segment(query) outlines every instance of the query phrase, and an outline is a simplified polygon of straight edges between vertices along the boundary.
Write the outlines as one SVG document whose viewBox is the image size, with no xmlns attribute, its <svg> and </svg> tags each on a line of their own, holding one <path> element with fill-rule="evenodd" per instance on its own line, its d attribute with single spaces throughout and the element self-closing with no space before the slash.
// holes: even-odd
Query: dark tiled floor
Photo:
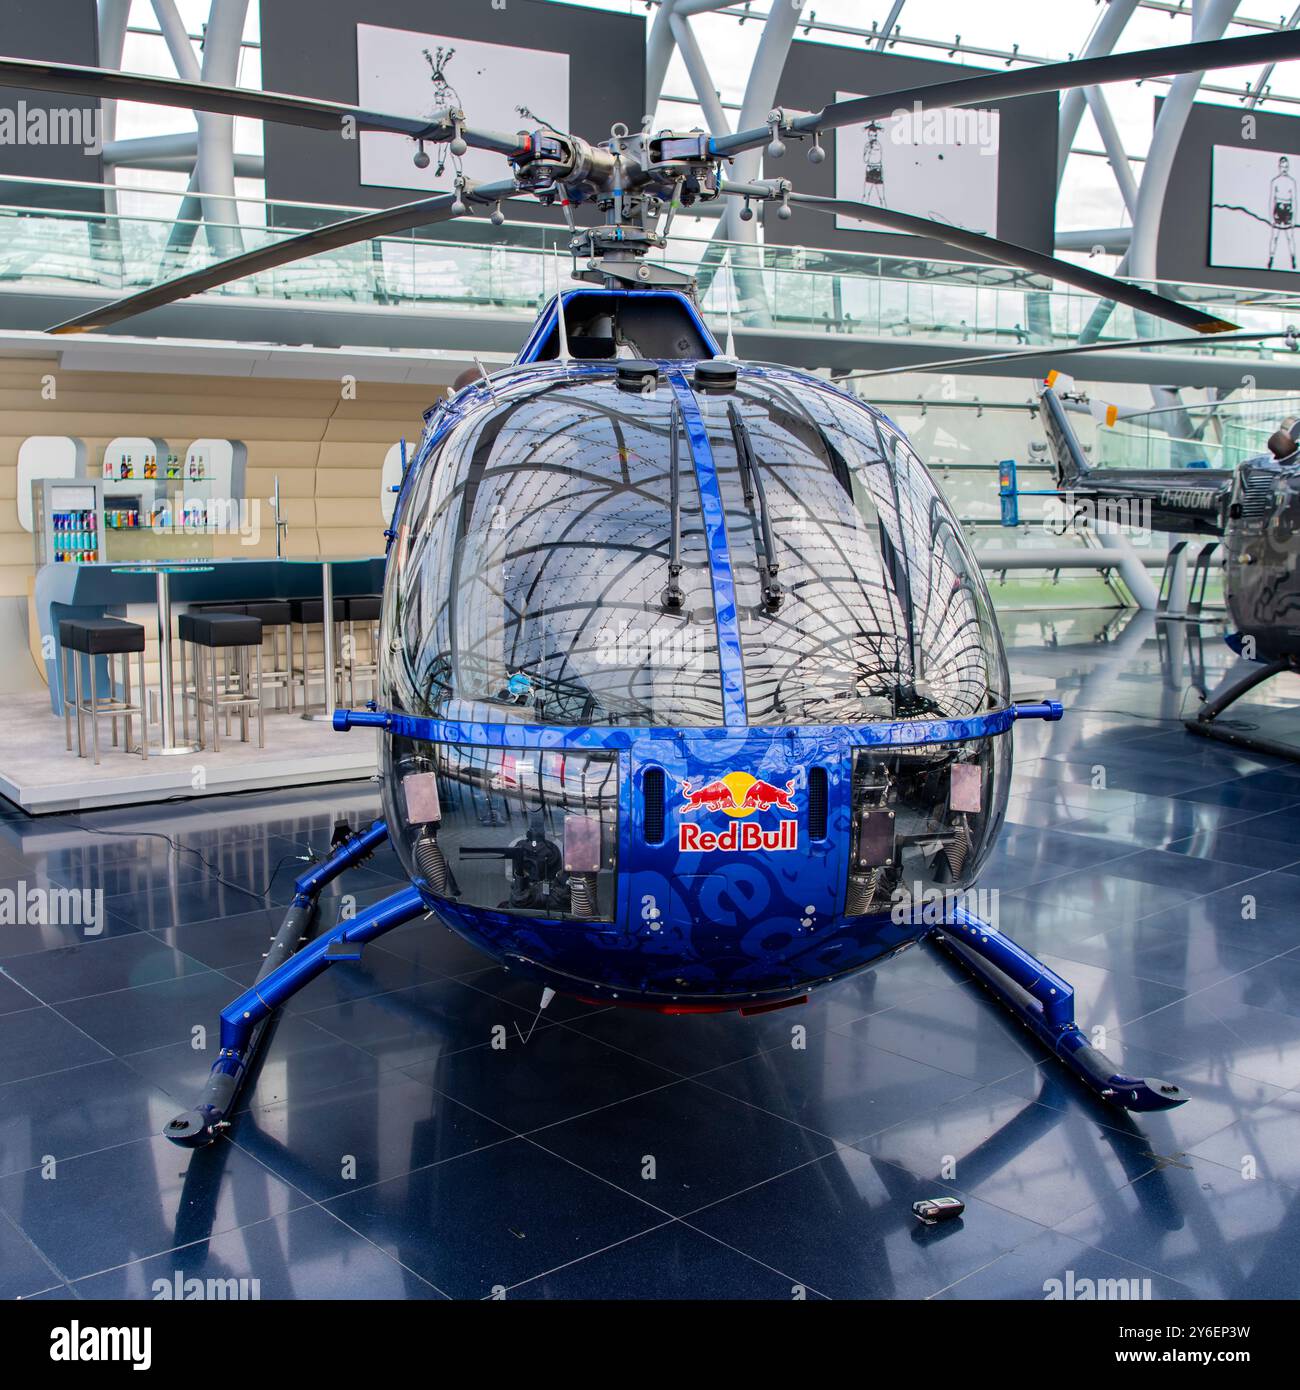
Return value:
<svg viewBox="0 0 1300 1390">
<path fill-rule="evenodd" d="M 0 805 L 0 884 L 104 890 L 83 926 L 0 925 L 0 1296 L 147 1298 L 178 1279 L 256 1279 L 261 1297 L 796 1298 L 1042 1298 L 1053 1279 L 1146 1279 L 1151 1297 L 1296 1296 L 1300 1275 L 1300 767 L 1192 739 L 1176 718 L 1195 704 L 1186 669 L 1163 665 L 1150 619 L 1059 613 L 1002 615 L 1020 690 L 1047 676 L 1071 712 L 1061 724 L 1021 724 L 1009 819 L 980 886 L 998 890 L 999 924 L 1077 986 L 1080 1020 L 1127 1070 L 1178 1080 L 1191 1102 L 1165 1114 L 1134 1118 L 1089 1096 L 948 962 L 922 947 L 820 995 L 805 1009 L 753 1018 L 662 1018 L 557 1000 L 539 1021 L 533 992 L 432 922 L 403 929 L 315 982 L 287 1009 L 227 1142 L 193 1153 L 156 1137 L 167 1116 L 192 1103 L 212 1061 L 218 1010 L 252 978 L 303 855 L 325 846 L 337 817 L 363 824 L 378 812 L 374 786 L 355 784 L 31 821 Z M 1300 743 L 1296 682 L 1277 681 L 1235 716 Z M 909 1213 L 913 1199 L 949 1192 L 968 1204 L 961 1222 L 927 1231 Z M 362 904 L 396 887 L 398 866 L 388 851 L 344 883 Z M 1228 655 L 1207 627 L 1204 648 L 1213 681 Z"/>
</svg>

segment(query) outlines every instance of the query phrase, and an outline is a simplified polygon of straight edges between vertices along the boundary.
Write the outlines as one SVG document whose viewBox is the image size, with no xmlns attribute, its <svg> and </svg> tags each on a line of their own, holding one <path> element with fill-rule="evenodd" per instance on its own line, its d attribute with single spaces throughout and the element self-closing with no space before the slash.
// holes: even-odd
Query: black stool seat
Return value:
<svg viewBox="0 0 1300 1390">
<path fill-rule="evenodd" d="M 259 600 L 246 602 L 242 607 L 246 615 L 258 617 L 265 626 L 282 626 L 291 622 L 292 610 L 289 600 Z"/>
<path fill-rule="evenodd" d="M 188 604 L 188 611 L 194 613 L 231 613 L 242 614 L 246 612 L 247 606 L 243 601 L 204 601 Z"/>
<path fill-rule="evenodd" d="M 178 634 L 181 641 L 209 648 L 219 648 L 243 646 L 260 646 L 262 641 L 262 622 L 260 618 L 246 615 L 222 612 L 187 613 L 180 616 L 178 623 Z"/>
<path fill-rule="evenodd" d="M 345 597 L 346 614 L 348 621 L 376 621 L 380 618 L 381 606 L 381 597 L 377 595 Z"/>
<path fill-rule="evenodd" d="M 322 621 L 324 608 L 323 598 L 298 598 L 290 600 L 292 619 L 295 623 L 306 624 L 317 624 Z M 344 600 L 336 597 L 333 602 L 334 620 L 340 622 L 344 620 L 345 614 Z"/>
<path fill-rule="evenodd" d="M 145 651 L 145 634 L 143 626 L 122 620 L 109 618 L 62 619 L 59 624 L 59 644 L 66 649 L 92 655 L 102 655 L 141 652 Z"/>
</svg>

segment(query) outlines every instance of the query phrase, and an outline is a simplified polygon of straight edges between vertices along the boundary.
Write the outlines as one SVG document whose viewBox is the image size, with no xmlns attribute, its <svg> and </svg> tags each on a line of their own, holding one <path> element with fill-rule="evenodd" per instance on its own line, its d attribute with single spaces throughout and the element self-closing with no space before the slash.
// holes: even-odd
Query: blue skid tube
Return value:
<svg viewBox="0 0 1300 1390">
<path fill-rule="evenodd" d="M 221 1014 L 220 1050 L 197 1106 L 174 1117 L 162 1130 L 165 1137 L 187 1148 L 212 1142 L 230 1114 L 262 1044 L 268 1026 L 277 1007 L 336 961 L 359 959 L 361 944 L 426 911 L 414 888 L 395 893 L 304 946 L 315 916 L 322 887 L 365 858 L 388 838 L 386 823 L 377 820 L 367 831 L 350 836 L 326 859 L 295 880 L 295 894 L 252 987 L 230 1004 Z"/>
<path fill-rule="evenodd" d="M 1134 1111 L 1156 1111 L 1174 1107 L 1188 1100 L 1177 1085 L 1157 1078 L 1135 1078 L 1118 1071 L 1106 1055 L 1093 1047 L 1075 1023 L 1073 987 L 1009 938 L 958 906 L 949 925 L 936 931 L 932 939 L 994 995 L 1080 1079 L 1107 1102 Z"/>
</svg>

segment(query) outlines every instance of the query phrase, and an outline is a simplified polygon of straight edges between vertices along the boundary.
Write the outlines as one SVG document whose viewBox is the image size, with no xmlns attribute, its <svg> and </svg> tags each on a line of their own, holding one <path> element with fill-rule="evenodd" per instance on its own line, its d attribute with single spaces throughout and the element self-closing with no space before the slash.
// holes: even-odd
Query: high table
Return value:
<svg viewBox="0 0 1300 1390">
<path fill-rule="evenodd" d="M 336 696 L 336 655 L 333 614 L 334 604 L 333 581 L 333 565 L 350 557 L 326 556 L 310 557 L 283 557 L 283 564 L 319 566 L 321 573 L 323 648 L 323 709 L 315 712 L 310 707 L 308 666 L 309 660 L 305 642 L 303 656 L 304 686 L 304 711 L 300 717 L 309 722 L 332 722 Z"/>
<path fill-rule="evenodd" d="M 160 747 L 156 751 L 162 755 L 189 754 L 200 749 L 197 743 L 177 743 L 175 736 L 174 697 L 172 678 L 172 635 L 170 581 L 172 574 L 211 573 L 213 566 L 178 562 L 112 567 L 113 574 L 155 576 L 159 658 Z"/>
</svg>

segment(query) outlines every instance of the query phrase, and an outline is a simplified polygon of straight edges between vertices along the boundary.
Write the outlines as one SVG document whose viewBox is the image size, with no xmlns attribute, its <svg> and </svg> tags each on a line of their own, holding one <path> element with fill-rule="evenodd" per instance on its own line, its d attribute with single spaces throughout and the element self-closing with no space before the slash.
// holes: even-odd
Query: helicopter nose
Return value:
<svg viewBox="0 0 1300 1390">
<path fill-rule="evenodd" d="M 632 834 L 643 841 L 635 858 L 633 908 L 648 935 L 671 933 L 691 939 L 693 955 L 756 959 L 812 933 L 833 921 L 841 866 L 828 803 L 827 761 L 839 750 L 821 750 L 821 759 L 796 756 L 770 746 L 752 768 L 717 767 L 692 775 L 688 761 L 670 770 L 657 763 L 642 769 L 639 786 L 642 815 Z"/>
</svg>

